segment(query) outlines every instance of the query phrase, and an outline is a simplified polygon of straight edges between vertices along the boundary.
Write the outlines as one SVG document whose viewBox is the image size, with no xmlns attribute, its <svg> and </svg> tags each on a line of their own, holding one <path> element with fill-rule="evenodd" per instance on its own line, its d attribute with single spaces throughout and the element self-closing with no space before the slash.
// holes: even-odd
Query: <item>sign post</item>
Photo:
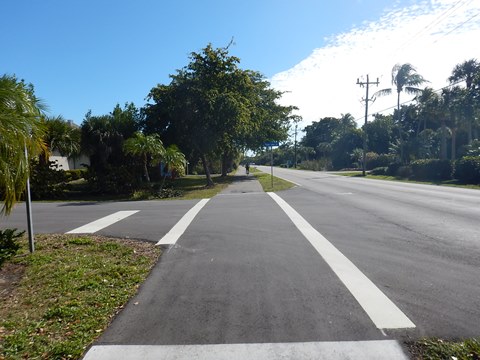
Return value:
<svg viewBox="0 0 480 360">
<path fill-rule="evenodd" d="M 269 141 L 271 142 L 267 142 L 263 145 L 266 147 L 270 147 L 271 155 L 271 182 L 272 192 L 273 190 L 273 146 L 279 146 L 279 142 L 277 141 Z"/>
</svg>

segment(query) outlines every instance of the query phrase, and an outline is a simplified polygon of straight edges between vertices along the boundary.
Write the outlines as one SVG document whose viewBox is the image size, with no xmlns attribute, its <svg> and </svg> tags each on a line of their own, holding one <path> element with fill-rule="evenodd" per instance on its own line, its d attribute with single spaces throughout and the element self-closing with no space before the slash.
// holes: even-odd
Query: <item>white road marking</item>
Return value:
<svg viewBox="0 0 480 360">
<path fill-rule="evenodd" d="M 121 220 L 134 214 L 140 211 L 138 210 L 133 210 L 131 211 L 119 211 L 117 212 L 97 220 L 75 229 L 68 232 L 66 234 L 85 233 L 94 233 Z"/>
<path fill-rule="evenodd" d="M 202 199 L 186 213 L 168 233 L 160 240 L 155 245 L 171 245 L 175 244 L 180 237 L 185 231 L 195 217 L 203 207 L 210 199 Z"/>
<path fill-rule="evenodd" d="M 374 323 L 378 329 L 387 329 L 414 328 L 415 324 L 369 279 L 346 257 L 315 229 L 297 212 L 286 202 L 275 193 L 268 193 L 272 198 L 283 210 L 301 232 L 310 242 L 336 274 L 356 299 Z"/>
<path fill-rule="evenodd" d="M 257 360 L 290 359 L 301 360 L 314 359 L 323 360 L 358 359 L 381 360 L 385 359 L 394 360 L 409 360 L 396 340 L 376 340 L 371 341 L 319 342 L 287 343 L 232 344 L 182 345 L 101 345 L 93 346 L 87 353 L 83 360 L 92 360 L 96 359 L 109 360 L 189 360 L 193 359 L 200 360 L 242 360 L 246 359 Z"/>
</svg>

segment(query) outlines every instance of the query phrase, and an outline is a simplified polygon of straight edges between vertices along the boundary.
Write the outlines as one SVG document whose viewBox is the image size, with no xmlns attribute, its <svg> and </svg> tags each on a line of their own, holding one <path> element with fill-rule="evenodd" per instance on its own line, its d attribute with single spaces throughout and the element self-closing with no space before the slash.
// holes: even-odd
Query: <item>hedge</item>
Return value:
<svg viewBox="0 0 480 360">
<path fill-rule="evenodd" d="M 456 161 L 455 166 L 455 171 L 454 175 L 457 180 L 463 183 L 470 184 L 480 184 L 480 156 L 466 156 Z"/>
<path fill-rule="evenodd" d="M 424 159 L 413 161 L 410 165 L 411 169 L 413 178 L 417 180 L 432 181 L 439 181 L 448 180 L 452 179 L 453 171 L 454 169 L 451 161 L 447 160 L 433 159 Z"/>
</svg>

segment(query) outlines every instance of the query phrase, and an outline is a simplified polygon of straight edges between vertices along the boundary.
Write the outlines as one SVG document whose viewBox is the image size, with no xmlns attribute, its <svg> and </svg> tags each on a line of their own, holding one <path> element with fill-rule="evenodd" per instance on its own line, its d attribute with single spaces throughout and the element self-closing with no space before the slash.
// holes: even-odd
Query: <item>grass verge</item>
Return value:
<svg viewBox="0 0 480 360">
<path fill-rule="evenodd" d="M 21 242 L 22 248 L 19 255 L 6 264 L 0 272 L 3 279 L 0 294 L 0 359 L 79 359 L 89 345 L 102 333 L 112 319 L 135 293 L 160 255 L 160 249 L 151 243 L 128 240 L 113 239 L 95 236 L 55 235 L 36 235 L 36 251 L 32 254 L 28 254 L 28 244 L 24 238 Z M 6 274 L 17 278 L 5 281 Z M 4 287 L 9 281 L 11 286 Z"/>
<path fill-rule="evenodd" d="M 441 186 L 445 186 L 465 188 L 472 189 L 480 189 L 480 185 L 468 184 L 464 184 L 460 183 L 456 180 L 450 180 L 434 182 L 430 181 L 423 181 L 404 179 L 399 178 L 391 176 L 381 175 L 372 175 L 367 173 L 366 177 L 364 178 L 392 181 L 413 183 L 433 185 Z M 338 175 L 350 177 L 363 177 L 361 172 L 332 172 L 333 174 Z"/>
<path fill-rule="evenodd" d="M 267 192 L 286 190 L 291 188 L 295 186 L 295 184 L 280 178 L 273 176 L 273 188 L 272 185 L 272 180 L 271 175 L 263 172 L 255 168 L 251 168 L 250 171 L 259 181 L 264 191 Z"/>
<path fill-rule="evenodd" d="M 166 180 L 163 191 L 159 195 L 158 191 L 161 181 L 156 183 L 151 183 L 152 186 L 137 190 L 131 195 L 93 195 L 86 192 L 85 183 L 78 187 L 79 190 L 69 191 L 65 193 L 65 197 L 54 201 L 119 201 L 158 200 L 165 200 L 169 199 L 182 200 L 210 198 L 219 193 L 233 181 L 233 177 L 230 175 L 223 177 L 219 175 L 211 175 L 215 185 L 212 187 L 206 187 L 206 178 L 202 175 L 190 175 L 172 180 Z"/>
<path fill-rule="evenodd" d="M 439 359 L 458 360 L 473 360 L 480 359 L 480 339 L 469 339 L 461 342 L 445 341 L 445 340 L 430 338 L 432 339 L 422 339 L 408 345 L 413 359 L 418 360 L 435 360 Z"/>
</svg>

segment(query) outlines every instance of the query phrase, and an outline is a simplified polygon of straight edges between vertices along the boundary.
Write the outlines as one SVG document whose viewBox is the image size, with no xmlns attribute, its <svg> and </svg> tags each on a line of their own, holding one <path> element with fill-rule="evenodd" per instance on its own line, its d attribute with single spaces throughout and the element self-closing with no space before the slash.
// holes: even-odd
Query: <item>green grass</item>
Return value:
<svg viewBox="0 0 480 360">
<path fill-rule="evenodd" d="M 372 175 L 367 173 L 365 178 L 382 180 L 403 182 L 434 185 L 447 186 L 464 188 L 473 189 L 480 189 L 480 185 L 468 184 L 464 184 L 460 183 L 456 180 L 436 181 L 438 182 L 427 181 L 423 181 L 404 179 L 398 178 L 393 176 L 379 175 Z M 337 175 L 351 177 L 363 177 L 362 172 L 331 172 Z"/>
<path fill-rule="evenodd" d="M 76 184 L 72 186 L 73 191 L 65 192 L 66 199 L 49 200 L 53 202 L 58 201 L 114 201 L 161 200 L 172 199 L 183 200 L 207 198 L 211 198 L 220 192 L 230 184 L 233 180 L 232 176 L 221 177 L 220 175 L 211 175 L 215 185 L 212 187 L 206 187 L 206 178 L 202 175 L 190 175 L 172 180 L 167 180 L 164 185 L 165 191 L 169 197 L 161 198 L 148 188 L 136 190 L 131 196 L 123 195 L 93 195 L 85 192 L 86 188 L 85 181 L 82 179 Z M 159 186 L 161 182 L 155 183 L 151 182 L 152 187 Z"/>
<path fill-rule="evenodd" d="M 95 236 L 51 235 L 36 235 L 36 251 L 32 254 L 27 253 L 28 248 L 26 240 L 22 240 L 23 254 L 12 259 L 5 267 L 21 269 L 25 272 L 18 285 L 13 286 L 13 291 L 0 302 L 0 358 L 13 359 L 79 359 L 89 345 L 101 334 L 115 315 L 136 292 L 139 285 L 146 277 L 160 254 L 160 250 L 152 244 L 129 240 L 111 239 Z"/>
<path fill-rule="evenodd" d="M 416 360 L 435 360 L 439 359 L 458 360 L 471 360 L 480 359 L 480 338 L 476 339 L 470 339 L 457 342 L 431 338 L 432 339 L 422 339 L 409 344 L 410 353 L 412 354 L 412 358 Z"/>
<path fill-rule="evenodd" d="M 180 199 L 184 200 L 191 199 L 195 199 L 210 198 L 214 196 L 220 192 L 228 186 L 233 180 L 233 176 L 229 175 L 225 177 L 222 177 L 218 175 L 213 175 L 212 177 L 215 184 L 213 187 L 206 188 L 206 181 L 205 176 L 197 175 L 191 175 L 177 179 L 172 182 L 174 188 L 183 192 L 183 196 L 174 198 L 175 199 Z"/>
<path fill-rule="evenodd" d="M 250 171 L 259 181 L 263 188 L 264 192 L 280 191 L 289 189 L 295 186 L 295 184 L 280 178 L 273 176 L 273 189 L 272 186 L 272 179 L 271 175 L 263 172 L 255 168 L 250 167 Z"/>
</svg>

